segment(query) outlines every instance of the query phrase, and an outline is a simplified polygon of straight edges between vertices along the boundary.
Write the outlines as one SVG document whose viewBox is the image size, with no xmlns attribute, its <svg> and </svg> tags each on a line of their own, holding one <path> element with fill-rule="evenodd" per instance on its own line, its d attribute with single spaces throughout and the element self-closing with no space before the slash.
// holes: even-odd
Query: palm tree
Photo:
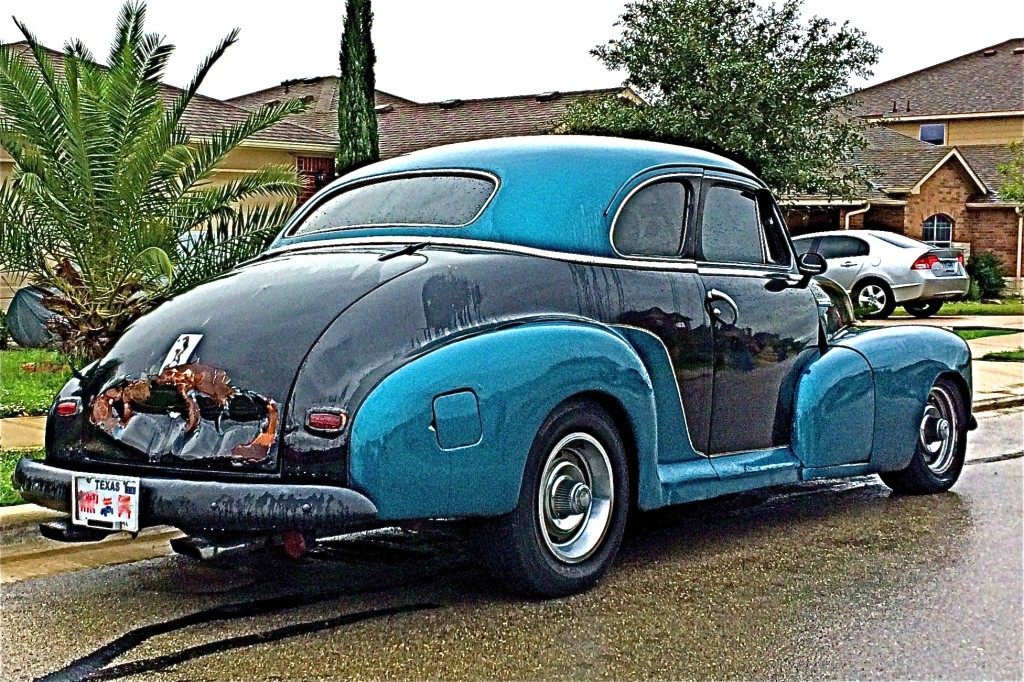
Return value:
<svg viewBox="0 0 1024 682">
<path fill-rule="evenodd" d="M 297 100 L 268 105 L 208 137 L 193 139 L 183 124 L 183 115 L 212 66 L 238 37 L 233 30 L 200 65 L 188 87 L 178 92 L 161 85 L 161 77 L 174 47 L 144 30 L 145 4 L 128 3 L 120 11 L 115 39 L 105 66 L 99 65 L 81 41 L 68 42 L 61 55 L 44 49 L 24 25 L 16 22 L 26 42 L 0 46 L 0 144 L 14 160 L 14 176 L 0 184 L 0 271 L 21 273 L 52 293 L 43 302 L 58 315 L 51 324 L 65 352 L 79 359 L 101 357 L 127 325 L 163 300 L 212 277 L 259 252 L 291 212 L 301 182 L 294 168 L 270 165 L 227 183 L 212 183 L 215 167 L 240 143 L 304 108 Z M 258 199 L 251 208 L 239 208 L 246 199 Z"/>
</svg>

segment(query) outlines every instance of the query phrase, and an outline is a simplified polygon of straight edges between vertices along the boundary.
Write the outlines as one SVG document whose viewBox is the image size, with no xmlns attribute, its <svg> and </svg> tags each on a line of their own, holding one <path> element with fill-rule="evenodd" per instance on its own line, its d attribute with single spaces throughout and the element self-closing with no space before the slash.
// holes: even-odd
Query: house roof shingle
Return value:
<svg viewBox="0 0 1024 682">
<path fill-rule="evenodd" d="M 854 103 L 853 114 L 866 118 L 898 117 L 1016 111 L 1024 111 L 1024 38 L 1014 38 L 858 91 L 849 96 Z"/>
<path fill-rule="evenodd" d="M 244 121 L 250 112 L 244 108 L 209 97 L 197 94 L 193 98 L 189 106 L 182 117 L 182 123 L 191 135 L 198 137 L 208 137 L 218 131 Z M 336 139 L 321 131 L 298 124 L 289 119 L 278 123 L 271 127 L 252 136 L 250 141 L 274 144 L 286 144 L 297 147 L 321 148 L 329 152 L 336 144 Z M 161 97 L 165 103 L 171 103 L 181 94 L 182 90 L 165 84 L 161 84 Z M 29 45 L 24 42 L 7 44 L 16 51 L 31 60 Z M 61 71 L 63 67 L 63 53 L 47 49 L 57 70 Z"/>
<path fill-rule="evenodd" d="M 625 87 L 603 89 L 427 103 L 418 103 L 377 90 L 376 104 L 380 107 L 391 105 L 386 111 L 378 111 L 381 151 L 381 158 L 387 158 L 429 147 L 445 144 L 489 138 L 542 134 L 550 132 L 571 102 L 583 97 L 618 95 L 628 91 Z M 337 77 L 325 77 L 290 82 L 287 88 L 283 85 L 235 98 L 231 102 L 251 108 L 281 97 L 309 96 L 320 102 L 328 101 L 325 90 L 332 92 L 330 111 L 318 107 L 297 118 L 302 124 L 337 137 Z"/>
</svg>

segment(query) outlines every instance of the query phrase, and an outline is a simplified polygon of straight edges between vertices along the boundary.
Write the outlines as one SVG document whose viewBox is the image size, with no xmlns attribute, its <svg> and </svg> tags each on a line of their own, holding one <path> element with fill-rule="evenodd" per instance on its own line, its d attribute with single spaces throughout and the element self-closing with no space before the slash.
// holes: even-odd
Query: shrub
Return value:
<svg viewBox="0 0 1024 682">
<path fill-rule="evenodd" d="M 8 347 L 10 338 L 6 320 L 6 315 L 4 311 L 0 310 L 0 350 L 6 350 Z"/>
<path fill-rule="evenodd" d="M 967 271 L 971 278 L 972 282 L 976 284 L 978 292 L 980 298 L 995 298 L 1001 295 L 1004 285 L 1002 269 L 1002 264 L 998 256 L 990 252 L 978 252 L 971 255 L 966 266 Z"/>
</svg>

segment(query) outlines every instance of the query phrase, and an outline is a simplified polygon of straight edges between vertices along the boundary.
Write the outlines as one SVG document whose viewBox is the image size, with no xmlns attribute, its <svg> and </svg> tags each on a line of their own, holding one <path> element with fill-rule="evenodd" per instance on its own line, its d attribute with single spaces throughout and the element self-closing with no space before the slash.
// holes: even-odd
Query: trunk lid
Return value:
<svg viewBox="0 0 1024 682">
<path fill-rule="evenodd" d="M 281 255 L 242 267 L 167 302 L 132 325 L 83 384 L 84 422 L 80 445 L 85 460 L 180 469 L 216 469 L 271 474 L 279 470 L 277 453 L 283 414 L 300 365 L 325 328 L 352 303 L 389 280 L 425 263 L 423 256 L 408 256 L 380 261 L 381 250 L 316 250 Z"/>
</svg>

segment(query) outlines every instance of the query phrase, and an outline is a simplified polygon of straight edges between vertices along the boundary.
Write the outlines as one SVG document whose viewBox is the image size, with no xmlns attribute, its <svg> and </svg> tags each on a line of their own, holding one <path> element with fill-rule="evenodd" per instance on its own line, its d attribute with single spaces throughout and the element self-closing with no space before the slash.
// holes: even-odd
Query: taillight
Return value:
<svg viewBox="0 0 1024 682">
<path fill-rule="evenodd" d="M 916 260 L 912 265 L 912 269 L 917 270 L 930 270 L 932 266 L 940 262 L 939 258 L 933 254 L 925 254 Z"/>
<path fill-rule="evenodd" d="M 55 412 L 58 417 L 69 417 L 74 416 L 80 413 L 82 406 L 80 398 L 72 398 L 70 399 L 63 399 L 57 402 Z"/>
<path fill-rule="evenodd" d="M 307 412 L 306 426 L 309 430 L 326 434 L 336 434 L 343 430 L 347 423 L 348 416 L 345 411 L 334 409 L 314 409 Z"/>
<path fill-rule="evenodd" d="M 957 259 L 960 265 L 963 266 L 965 265 L 965 261 L 964 256 L 962 252 L 958 252 L 957 255 Z"/>
</svg>

